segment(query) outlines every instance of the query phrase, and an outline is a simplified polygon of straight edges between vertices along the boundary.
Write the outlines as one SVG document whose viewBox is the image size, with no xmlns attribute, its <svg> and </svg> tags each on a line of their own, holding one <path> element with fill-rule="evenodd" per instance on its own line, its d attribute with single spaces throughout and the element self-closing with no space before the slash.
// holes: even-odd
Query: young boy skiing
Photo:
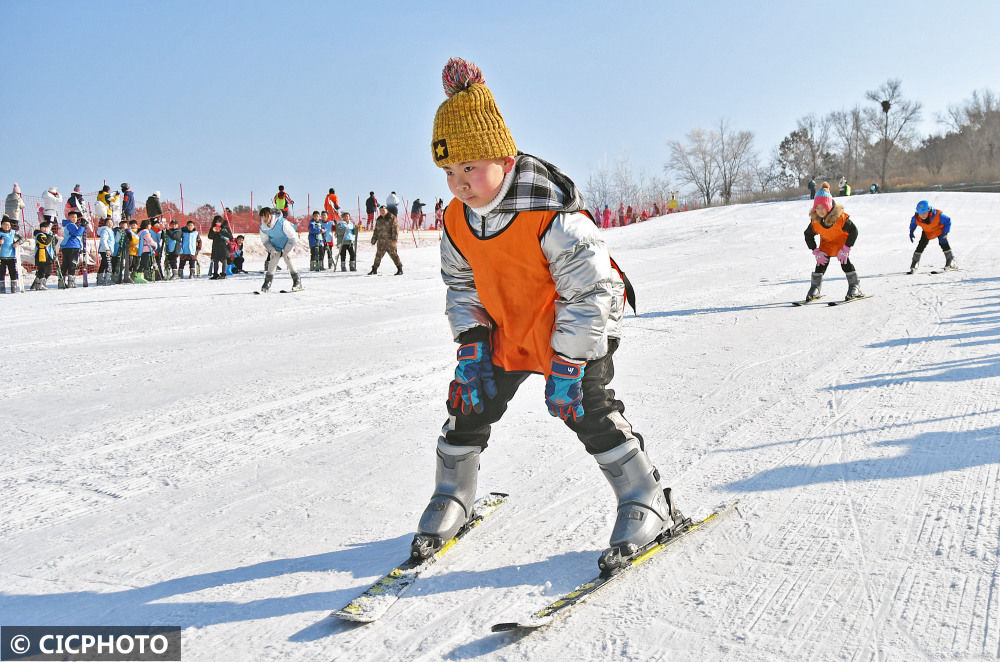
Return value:
<svg viewBox="0 0 1000 662">
<path fill-rule="evenodd" d="M 436 112 L 431 146 L 434 163 L 443 169 L 453 198 L 445 213 L 441 253 L 442 275 L 447 287 L 446 309 L 454 338 L 459 345 L 455 375 L 449 390 L 448 417 L 436 446 L 436 489 L 421 517 L 411 547 L 411 556 L 424 559 L 435 553 L 469 521 L 476 492 L 479 457 L 487 445 L 491 425 L 499 421 L 519 386 L 533 373 L 545 376 L 544 399 L 550 415 L 560 417 L 594 458 L 617 496 L 617 517 L 608 547 L 598 562 L 607 573 L 620 567 L 681 518 L 644 448 L 643 441 L 623 415 L 624 405 L 607 386 L 614 375 L 613 355 L 619 345 L 626 287 L 593 223 L 584 212 L 584 202 L 574 183 L 554 165 L 518 151 L 478 67 L 454 57 L 446 66 L 442 76 L 447 97 Z"/>
<path fill-rule="evenodd" d="M 921 200 L 916 207 L 915 213 L 910 222 L 909 235 L 911 244 L 914 240 L 917 227 L 921 229 L 922 233 L 912 257 L 909 274 L 916 273 L 923 251 L 931 239 L 937 239 L 946 259 L 944 270 L 953 270 L 958 268 L 948 240 L 951 227 L 951 219 L 939 210 L 932 208 L 926 200 Z"/>
<path fill-rule="evenodd" d="M 820 298 L 823 277 L 831 259 L 836 258 L 841 264 L 848 282 L 848 290 L 844 300 L 850 300 L 866 296 L 860 290 L 858 277 L 854 266 L 848 257 L 859 233 L 856 226 L 840 204 L 835 203 L 830 193 L 829 183 L 824 182 L 816 194 L 810 214 L 810 221 L 804 232 L 805 242 L 814 255 L 817 264 L 811 277 L 811 284 L 805 299 L 806 303 Z M 820 243 L 817 247 L 815 235 L 820 235 Z"/>
<path fill-rule="evenodd" d="M 5 216 L 0 223 L 0 293 L 5 293 L 5 274 L 9 272 L 11 284 L 11 293 L 18 293 L 19 281 L 17 252 L 24 238 L 12 227 L 11 220 Z"/>
<path fill-rule="evenodd" d="M 278 266 L 278 260 L 283 257 L 292 280 L 292 291 L 297 291 L 302 289 L 300 277 L 289 258 L 297 240 L 296 228 L 292 223 L 269 208 L 265 207 L 259 211 L 260 223 L 260 238 L 263 245 L 268 254 L 267 269 L 260 293 L 269 293 L 274 273 Z"/>
</svg>

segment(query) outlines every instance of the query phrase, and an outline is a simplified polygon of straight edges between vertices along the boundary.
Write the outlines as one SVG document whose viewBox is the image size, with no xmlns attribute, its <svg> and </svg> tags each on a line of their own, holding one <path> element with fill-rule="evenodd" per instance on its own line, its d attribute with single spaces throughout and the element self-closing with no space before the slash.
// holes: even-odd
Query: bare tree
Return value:
<svg viewBox="0 0 1000 662">
<path fill-rule="evenodd" d="M 715 134 L 701 129 L 694 129 L 687 134 L 687 144 L 676 141 L 669 141 L 670 159 L 665 167 L 667 171 L 675 172 L 679 180 L 696 188 L 706 207 L 710 205 L 719 188 L 717 166 L 715 156 L 717 139 Z"/>
<path fill-rule="evenodd" d="M 880 187 L 886 191 L 886 175 L 890 154 L 893 149 L 905 150 L 915 137 L 914 124 L 920 120 L 922 106 L 919 102 L 903 99 L 901 91 L 901 79 L 890 79 L 876 89 L 866 92 L 866 98 L 878 104 L 878 108 L 865 108 L 865 120 L 872 133 L 880 137 L 880 145 L 882 152 L 880 172 Z"/>
<path fill-rule="evenodd" d="M 830 114 L 829 121 L 835 139 L 836 145 L 840 150 L 844 171 L 844 176 L 850 181 L 856 181 L 860 175 L 859 166 L 869 142 L 868 133 L 860 106 L 856 106 L 848 111 L 836 111 Z"/>
<path fill-rule="evenodd" d="M 810 176 L 823 172 L 824 163 L 829 154 L 830 134 L 830 120 L 828 116 L 820 118 L 813 113 L 797 120 L 797 129 L 804 134 L 804 146 L 809 159 Z"/>
<path fill-rule="evenodd" d="M 718 175 L 718 191 L 724 203 L 728 205 L 733 197 L 734 191 L 741 184 L 749 181 L 751 169 L 756 163 L 757 159 L 752 149 L 753 143 L 753 133 L 748 131 L 732 131 L 724 119 L 719 121 L 719 128 L 715 138 L 715 151 L 714 158 Z"/>
<path fill-rule="evenodd" d="M 610 176 L 604 167 L 600 167 L 596 170 L 591 172 L 585 185 L 583 191 L 585 199 L 592 205 L 599 209 L 606 205 L 611 203 L 613 199 L 613 187 Z"/>
<path fill-rule="evenodd" d="M 640 186 L 634 182 L 631 170 L 626 159 L 622 158 L 617 161 L 614 173 L 612 177 L 612 184 L 619 203 L 630 204 L 637 201 L 640 193 Z"/>
<path fill-rule="evenodd" d="M 974 91 L 971 99 L 960 105 L 949 106 L 947 114 L 938 121 L 945 124 L 952 130 L 948 137 L 961 146 L 964 152 L 965 168 L 968 175 L 980 174 L 992 177 L 997 173 L 995 165 L 1000 155 L 1000 100 L 989 88 L 981 91 Z"/>
</svg>

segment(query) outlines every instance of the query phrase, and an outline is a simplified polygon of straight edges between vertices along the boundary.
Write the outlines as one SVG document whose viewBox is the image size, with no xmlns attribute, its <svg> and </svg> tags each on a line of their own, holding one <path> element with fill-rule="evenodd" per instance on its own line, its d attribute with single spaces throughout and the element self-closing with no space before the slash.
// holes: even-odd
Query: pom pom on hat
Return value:
<svg viewBox="0 0 1000 662">
<path fill-rule="evenodd" d="M 442 84 L 447 98 L 439 107 L 435 115 L 432 136 L 432 158 L 436 166 L 443 167 L 458 163 L 516 156 L 517 150 L 515 143 L 491 92 L 485 84 L 485 77 L 477 65 L 459 58 L 450 58 L 442 72 Z"/>
<path fill-rule="evenodd" d="M 480 84 L 485 85 L 485 79 L 479 67 L 473 63 L 454 57 L 447 62 L 442 72 L 442 84 L 446 95 L 449 99 L 459 92 L 466 90 L 473 84 Z"/>
</svg>

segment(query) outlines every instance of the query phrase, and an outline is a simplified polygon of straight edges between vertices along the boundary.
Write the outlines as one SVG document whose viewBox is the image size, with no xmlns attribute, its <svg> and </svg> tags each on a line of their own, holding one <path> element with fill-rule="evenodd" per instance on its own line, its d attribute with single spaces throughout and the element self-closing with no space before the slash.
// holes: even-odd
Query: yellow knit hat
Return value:
<svg viewBox="0 0 1000 662">
<path fill-rule="evenodd" d="M 482 72 L 476 65 L 458 58 L 451 58 L 442 71 L 442 82 L 447 98 L 439 107 L 435 115 L 432 139 L 432 155 L 435 165 L 442 167 L 463 162 L 512 156 L 517 155 L 517 149 L 491 92 L 486 86 Z"/>
</svg>

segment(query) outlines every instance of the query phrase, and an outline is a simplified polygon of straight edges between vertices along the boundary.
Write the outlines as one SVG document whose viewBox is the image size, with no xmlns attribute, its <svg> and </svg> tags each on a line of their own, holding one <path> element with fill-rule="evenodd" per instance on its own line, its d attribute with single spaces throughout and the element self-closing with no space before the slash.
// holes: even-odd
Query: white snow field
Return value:
<svg viewBox="0 0 1000 662">
<path fill-rule="evenodd" d="M 1000 651 L 1000 194 L 910 193 L 842 198 L 861 231 L 852 256 L 869 299 L 840 307 L 787 305 L 805 294 L 814 261 L 802 238 L 809 201 L 751 204 L 683 213 L 604 233 L 613 254 L 637 287 L 638 316 L 629 316 L 613 384 L 683 512 L 696 517 L 738 497 L 741 511 L 684 541 L 541 631 L 491 634 L 492 623 L 521 619 L 593 575 L 615 514 L 612 490 L 574 435 L 545 411 L 541 377 L 526 381 L 483 455 L 479 492 L 506 491 L 511 501 L 430 570 L 379 623 L 354 626 L 327 617 L 406 556 L 416 521 L 432 490 L 435 446 L 454 363 L 436 247 L 400 242 L 406 275 L 365 277 L 372 250 L 363 244 L 357 273 L 304 273 L 304 292 L 253 297 L 261 276 L 7 295 L 0 298 L 0 327 L 4 336 L 0 528 L 0 625 L 181 625 L 184 661 L 245 660 L 746 660 L 994 660 Z M 931 275 L 944 259 L 932 241 L 918 275 L 905 275 L 913 248 L 906 235 L 913 207 L 923 197 L 953 218 L 952 243 L 962 271 Z M 827 299 L 842 298 L 847 286 L 839 264 L 833 264 L 824 283 Z"/>
</svg>

